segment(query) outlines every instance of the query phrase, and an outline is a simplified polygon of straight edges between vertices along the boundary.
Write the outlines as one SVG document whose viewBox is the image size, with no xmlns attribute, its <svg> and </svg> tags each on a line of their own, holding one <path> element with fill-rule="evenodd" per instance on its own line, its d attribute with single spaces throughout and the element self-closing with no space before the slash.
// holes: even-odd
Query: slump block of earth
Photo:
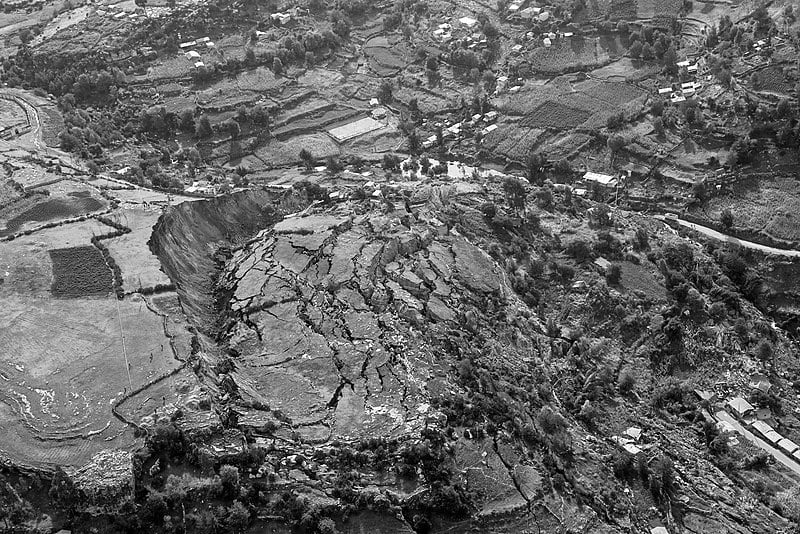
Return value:
<svg viewBox="0 0 800 534">
<path fill-rule="evenodd" d="M 458 295 L 463 286 L 475 291 L 501 292 L 494 263 L 484 253 L 461 237 L 448 235 L 445 226 L 423 223 L 404 226 L 395 218 L 373 215 L 356 217 L 332 214 L 284 219 L 235 254 L 223 279 L 231 295 L 228 305 L 231 319 L 226 329 L 227 345 L 237 354 L 235 380 L 248 397 L 286 414 L 308 440 L 406 434 L 421 428 L 429 411 L 427 383 L 440 372 L 436 355 L 432 353 L 418 331 L 430 322 L 455 324 L 458 319 Z"/>
</svg>

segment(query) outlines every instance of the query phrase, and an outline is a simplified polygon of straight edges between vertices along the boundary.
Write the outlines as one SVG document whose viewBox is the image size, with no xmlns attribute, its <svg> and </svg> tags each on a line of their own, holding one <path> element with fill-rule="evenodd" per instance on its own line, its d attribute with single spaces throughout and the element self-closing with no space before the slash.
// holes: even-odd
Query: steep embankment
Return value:
<svg viewBox="0 0 800 534">
<path fill-rule="evenodd" d="M 282 217 L 282 209 L 279 203 L 280 197 L 274 193 L 262 190 L 244 192 L 202 201 L 188 202 L 170 208 L 159 220 L 154 229 L 149 244 L 152 251 L 158 256 L 165 272 L 176 286 L 185 311 L 197 326 L 205 330 L 214 326 L 214 283 L 216 274 L 219 248 L 249 238 L 257 232 L 272 225 Z"/>
</svg>

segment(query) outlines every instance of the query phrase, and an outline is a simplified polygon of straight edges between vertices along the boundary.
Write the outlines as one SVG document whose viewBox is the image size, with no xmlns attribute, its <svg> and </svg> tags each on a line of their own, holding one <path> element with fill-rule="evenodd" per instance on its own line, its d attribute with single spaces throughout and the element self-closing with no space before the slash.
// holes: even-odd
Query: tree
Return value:
<svg viewBox="0 0 800 534">
<path fill-rule="evenodd" d="M 235 500 L 228 510 L 228 514 L 226 520 L 228 527 L 235 532 L 244 532 L 248 527 L 250 520 L 250 513 L 248 509 L 244 504 L 237 500 Z"/>
<path fill-rule="evenodd" d="M 606 272 L 606 280 L 609 285 L 617 285 L 621 280 L 621 267 L 617 264 L 613 264 L 609 266 Z"/>
<path fill-rule="evenodd" d="M 641 49 L 641 55 L 642 59 L 646 60 L 650 60 L 654 58 L 654 53 L 650 44 L 649 43 L 645 43 Z"/>
<path fill-rule="evenodd" d="M 630 56 L 634 58 L 638 58 L 642 56 L 643 50 L 643 46 L 641 42 L 637 40 L 633 42 L 630 46 L 628 51 Z"/>
<path fill-rule="evenodd" d="M 484 202 L 480 207 L 480 209 L 486 219 L 491 220 L 496 216 L 497 210 L 496 205 L 492 202 Z"/>
<path fill-rule="evenodd" d="M 180 113 L 179 122 L 179 128 L 183 131 L 187 133 L 194 132 L 196 127 L 193 112 L 187 109 Z"/>
<path fill-rule="evenodd" d="M 232 139 L 237 139 L 241 132 L 241 127 L 237 121 L 231 119 L 225 122 L 225 127 Z"/>
<path fill-rule="evenodd" d="M 665 131 L 663 119 L 660 117 L 656 117 L 653 121 L 653 127 L 656 134 L 660 137 L 664 135 Z"/>
<path fill-rule="evenodd" d="M 725 208 L 722 212 L 720 216 L 720 220 L 723 225 L 726 229 L 731 229 L 734 224 L 734 218 L 733 214 L 730 209 Z"/>
<path fill-rule="evenodd" d="M 388 80 L 384 80 L 381 85 L 377 96 L 378 100 L 383 104 L 387 104 L 391 102 L 393 97 L 392 93 L 393 89 L 391 82 Z"/>
<path fill-rule="evenodd" d="M 197 124 L 196 131 L 196 136 L 201 139 L 204 139 L 209 137 L 213 134 L 213 130 L 211 126 L 209 118 L 205 115 L 203 115 Z"/>
<path fill-rule="evenodd" d="M 576 239 L 567 244 L 565 250 L 566 254 L 572 257 L 577 261 L 581 263 L 586 261 L 592 257 L 592 248 L 588 241 L 581 239 Z"/>
<path fill-rule="evenodd" d="M 507 201 L 512 209 L 520 210 L 524 209 L 525 205 L 526 192 L 524 186 L 520 180 L 512 176 L 508 176 L 503 183 L 503 188 Z"/>
<path fill-rule="evenodd" d="M 307 149 L 303 148 L 299 153 L 299 157 L 306 169 L 308 171 L 312 170 L 316 162 L 314 157 Z"/>
<path fill-rule="evenodd" d="M 238 468 L 235 466 L 226 464 L 220 467 L 219 472 L 222 488 L 226 495 L 235 496 L 239 489 L 240 477 Z"/>
<path fill-rule="evenodd" d="M 618 134 L 613 134 L 608 138 L 607 143 L 608 148 L 611 152 L 611 156 L 612 164 L 617 153 L 625 147 L 627 143 L 624 137 Z"/>
<path fill-rule="evenodd" d="M 275 75 L 279 75 L 283 73 L 284 67 L 283 63 L 279 57 L 274 57 L 273 62 L 272 69 Z"/>
</svg>

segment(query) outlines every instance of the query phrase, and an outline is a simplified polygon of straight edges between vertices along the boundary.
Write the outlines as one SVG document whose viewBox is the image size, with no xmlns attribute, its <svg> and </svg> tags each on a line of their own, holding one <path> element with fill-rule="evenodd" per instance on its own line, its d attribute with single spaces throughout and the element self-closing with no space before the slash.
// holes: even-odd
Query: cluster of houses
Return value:
<svg viewBox="0 0 800 534">
<path fill-rule="evenodd" d="M 195 48 L 204 48 L 207 50 L 215 49 L 216 45 L 208 36 L 191 41 L 185 42 L 179 44 L 180 50 L 184 52 L 187 59 L 192 62 L 195 69 L 200 69 L 205 67 L 205 65 L 201 58 L 200 54 Z"/>
<path fill-rule="evenodd" d="M 270 14 L 270 18 L 275 25 L 284 26 L 303 15 L 307 15 L 309 10 L 298 7 L 294 7 L 282 12 L 278 12 Z"/>
<path fill-rule="evenodd" d="M 458 19 L 455 30 L 452 24 L 448 23 L 442 23 L 438 25 L 437 29 L 433 31 L 433 37 L 438 41 L 442 43 L 447 43 L 453 40 L 460 35 L 467 48 L 471 50 L 482 49 L 488 47 L 488 40 L 485 35 L 476 30 L 478 29 L 479 21 L 471 17 L 466 16 Z M 456 35 L 453 34 L 456 30 Z"/>
<path fill-rule="evenodd" d="M 487 124 L 480 132 L 484 136 L 499 128 L 495 123 L 499 114 L 495 111 L 490 111 L 484 114 L 479 113 L 472 116 L 469 121 L 458 122 L 448 126 L 442 130 L 442 135 L 444 139 L 449 139 L 461 136 L 464 125 L 474 129 L 482 124 Z M 437 141 L 437 135 L 432 135 L 423 141 L 422 145 L 424 149 L 428 149 L 434 146 Z"/>
<path fill-rule="evenodd" d="M 670 99 L 672 103 L 679 103 L 684 102 L 689 98 L 693 97 L 702 86 L 697 80 L 692 80 L 680 84 L 679 88 L 672 85 L 658 89 L 658 95 Z M 680 69 L 685 69 L 689 75 L 694 76 L 698 75 L 699 63 L 692 63 L 687 60 L 676 62 L 676 66 Z"/>
<path fill-rule="evenodd" d="M 800 446 L 791 440 L 784 437 L 765 421 L 772 415 L 768 408 L 757 409 L 742 397 L 735 397 L 726 402 L 726 407 L 733 415 L 751 428 L 760 438 L 800 463 Z M 719 422 L 723 430 L 732 431 L 724 422 Z M 765 390 L 764 382 L 760 381 L 757 387 L 763 391 Z M 766 389 L 768 389 L 769 382 L 766 382 Z"/>
<path fill-rule="evenodd" d="M 524 21 L 534 21 L 545 22 L 550 19 L 550 12 L 541 7 L 533 6 L 526 7 L 527 0 L 513 0 L 511 4 L 507 7 L 508 18 Z"/>
</svg>

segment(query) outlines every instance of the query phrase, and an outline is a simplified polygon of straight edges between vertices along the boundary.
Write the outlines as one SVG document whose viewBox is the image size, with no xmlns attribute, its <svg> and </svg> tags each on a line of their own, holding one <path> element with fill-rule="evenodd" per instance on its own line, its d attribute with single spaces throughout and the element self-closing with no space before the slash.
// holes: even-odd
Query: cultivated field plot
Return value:
<svg viewBox="0 0 800 534">
<path fill-rule="evenodd" d="M 6 297 L 0 301 L 0 372 L 5 379 L 0 395 L 0 430 L 3 434 L 3 452 L 20 462 L 50 462 L 72 465 L 81 464 L 99 450 L 116 447 L 129 447 L 133 442 L 132 431 L 112 415 L 111 408 L 126 393 L 146 385 L 175 368 L 177 361 L 162 355 L 170 351 L 168 339 L 163 333 L 163 319 L 149 310 L 141 298 L 136 297 L 120 301 L 112 298 L 57 300 Z"/>
<path fill-rule="evenodd" d="M 504 156 L 511 160 L 524 162 L 540 141 L 540 139 L 545 130 L 541 129 L 526 127 L 520 127 L 516 125 L 502 125 L 496 130 L 488 134 L 484 139 L 482 143 L 485 148 L 493 152 Z"/>
<path fill-rule="evenodd" d="M 771 66 L 758 71 L 759 84 L 758 87 L 751 87 L 755 90 L 774 93 L 780 95 L 788 95 L 793 89 L 792 85 L 783 73 L 783 69 L 779 66 Z"/>
<path fill-rule="evenodd" d="M 587 38 L 574 37 L 566 41 L 561 41 L 548 48 L 544 47 L 535 48 L 529 55 L 528 59 L 532 70 L 544 74 L 557 74 L 572 70 L 583 70 L 594 67 L 609 61 L 610 56 L 607 50 L 602 47 L 598 38 Z"/>
<path fill-rule="evenodd" d="M 705 212 L 710 219 L 718 221 L 722 210 L 729 208 L 733 213 L 736 226 L 762 231 L 773 238 L 800 242 L 800 185 L 794 177 L 777 177 L 768 181 L 763 181 L 754 186 L 739 185 L 735 187 L 733 195 L 712 198 L 708 203 Z"/>
<path fill-rule="evenodd" d="M 272 71 L 264 67 L 260 67 L 255 69 L 242 72 L 236 77 L 235 82 L 239 89 L 243 90 L 254 91 L 261 93 L 268 93 L 279 90 L 289 82 L 286 78 L 280 78 L 275 76 Z"/>
<path fill-rule="evenodd" d="M 188 77 L 190 75 L 193 65 L 185 56 L 181 55 L 180 56 L 166 59 L 154 65 L 148 69 L 147 78 L 151 81 L 155 81 L 167 79 Z"/>
<path fill-rule="evenodd" d="M 333 139 L 339 142 L 343 142 L 382 128 L 384 127 L 384 124 L 369 117 L 365 117 L 355 121 L 330 129 L 329 133 Z"/>
<path fill-rule="evenodd" d="M 676 15 L 680 10 L 682 4 L 681 0 L 637 0 L 637 14 L 639 19 L 649 19 L 657 16 L 670 15 Z"/>
<path fill-rule="evenodd" d="M 0 278 L 4 279 L 0 286 L 0 297 L 11 295 L 27 295 L 33 297 L 49 298 L 52 289 L 53 275 L 52 263 L 49 250 L 74 247 L 89 246 L 92 235 L 100 235 L 108 232 L 109 228 L 93 219 L 85 220 L 42 230 L 27 236 L 18 237 L 12 241 L 0 243 Z"/>
<path fill-rule="evenodd" d="M 646 95 L 645 91 L 635 86 L 624 83 L 605 82 L 594 80 L 589 80 L 584 82 L 578 83 L 573 86 L 575 90 L 596 99 L 614 106 L 625 104 L 635 99 Z"/>
<path fill-rule="evenodd" d="M 53 283 L 51 291 L 55 297 L 64 298 L 72 298 L 96 296 L 107 296 L 112 290 L 113 279 L 111 271 L 99 250 L 94 245 L 50 250 L 49 252 L 53 266 Z"/>
<path fill-rule="evenodd" d="M 300 161 L 299 154 L 302 149 L 306 149 L 316 158 L 320 159 L 333 155 L 338 155 L 340 150 L 336 143 L 326 134 L 320 133 L 309 135 L 300 135 L 286 141 L 281 141 L 273 139 L 266 145 L 258 149 L 254 155 L 267 167 L 295 164 Z"/>
<path fill-rule="evenodd" d="M 161 270 L 161 264 L 157 257 L 151 252 L 147 243 L 152 233 L 152 229 L 161 214 L 161 210 L 147 209 L 124 209 L 114 213 L 110 217 L 133 231 L 122 236 L 102 241 L 108 248 L 112 256 L 121 269 L 123 281 L 123 290 L 127 293 L 170 283 L 169 279 Z"/>
<path fill-rule="evenodd" d="M 377 74 L 381 76 L 388 76 L 396 74 L 408 65 L 412 53 L 408 48 L 405 41 L 395 36 L 378 36 L 370 39 L 365 43 L 362 50 L 364 54 L 368 59 L 370 68 Z"/>
<path fill-rule="evenodd" d="M 23 109 L 16 103 L 10 100 L 0 99 L 0 129 L 8 128 L 26 124 L 26 117 Z"/>
<path fill-rule="evenodd" d="M 521 125 L 531 127 L 562 129 L 569 129 L 574 128 L 585 122 L 591 115 L 589 111 L 569 107 L 558 102 L 546 101 L 530 113 L 521 123 Z"/>
<path fill-rule="evenodd" d="M 51 183 L 55 180 L 63 179 L 63 176 L 49 172 L 41 167 L 32 165 L 31 166 L 16 170 L 12 175 L 12 179 L 27 189 L 33 188 L 41 184 L 47 183 Z"/>
<path fill-rule="evenodd" d="M 104 203 L 92 197 L 58 197 L 56 198 L 43 198 L 27 206 L 20 212 L 5 220 L 5 226 L 0 229 L 0 238 L 37 224 L 55 220 L 69 218 L 91 213 L 100 210 L 105 207 Z"/>
<path fill-rule="evenodd" d="M 501 110 L 510 115 L 525 115 L 521 126 L 540 128 L 569 129 L 578 127 L 591 128 L 604 126 L 608 117 L 621 111 L 627 114 L 634 114 L 645 102 L 647 95 L 643 90 L 623 82 L 612 82 L 592 81 L 571 85 L 564 76 L 542 86 L 527 87 L 517 95 L 510 96 L 498 103 Z"/>
</svg>

